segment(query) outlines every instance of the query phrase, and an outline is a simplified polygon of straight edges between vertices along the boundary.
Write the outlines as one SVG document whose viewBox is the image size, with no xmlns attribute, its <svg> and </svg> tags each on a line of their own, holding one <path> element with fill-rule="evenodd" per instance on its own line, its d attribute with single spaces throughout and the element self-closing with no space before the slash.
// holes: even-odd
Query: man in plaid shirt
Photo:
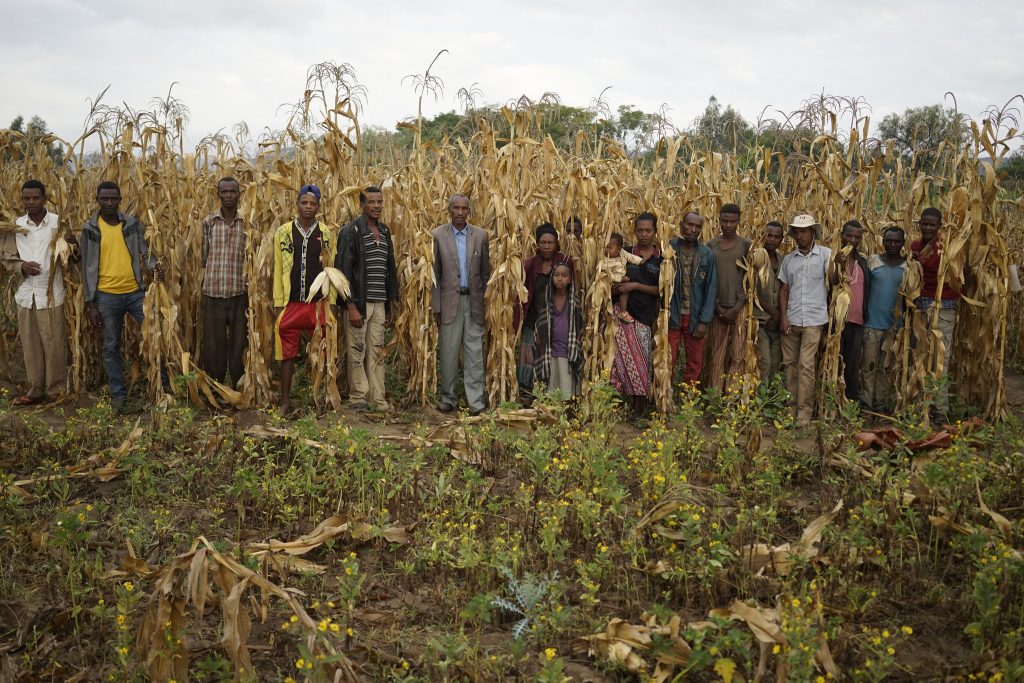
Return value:
<svg viewBox="0 0 1024 683">
<path fill-rule="evenodd" d="M 247 327 L 248 291 L 245 270 L 245 256 L 248 237 L 244 221 L 237 211 L 240 194 L 239 183 L 234 178 L 226 177 L 218 182 L 217 191 L 221 204 L 220 210 L 206 217 L 202 225 L 203 235 L 202 254 L 205 271 L 202 288 L 203 338 L 202 369 L 218 382 L 224 382 L 226 373 L 230 371 L 231 385 L 236 388 L 244 370 L 243 355 L 247 345 Z"/>
</svg>

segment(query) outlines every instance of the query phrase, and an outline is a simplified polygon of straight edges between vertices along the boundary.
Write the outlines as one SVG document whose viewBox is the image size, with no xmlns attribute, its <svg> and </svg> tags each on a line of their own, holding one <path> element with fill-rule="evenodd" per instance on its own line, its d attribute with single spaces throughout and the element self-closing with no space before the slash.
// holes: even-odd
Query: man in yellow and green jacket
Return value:
<svg viewBox="0 0 1024 683">
<path fill-rule="evenodd" d="M 319 291 L 310 298 L 311 286 L 324 267 L 333 265 L 337 247 L 334 232 L 316 219 L 322 191 L 315 185 L 304 185 L 300 190 L 297 204 L 298 217 L 278 227 L 274 235 L 274 261 L 273 294 L 276 318 L 275 329 L 275 357 L 281 361 L 281 413 L 286 414 L 290 409 L 290 394 L 295 358 L 298 354 L 302 333 L 325 327 L 328 313 L 327 304 L 334 306 L 336 294 L 331 290 L 326 303 Z"/>
</svg>

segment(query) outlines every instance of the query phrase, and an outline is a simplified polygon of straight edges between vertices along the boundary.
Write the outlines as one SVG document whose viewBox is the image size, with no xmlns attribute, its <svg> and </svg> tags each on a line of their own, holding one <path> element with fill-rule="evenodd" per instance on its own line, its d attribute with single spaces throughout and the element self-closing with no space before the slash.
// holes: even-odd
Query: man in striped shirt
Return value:
<svg viewBox="0 0 1024 683">
<path fill-rule="evenodd" d="M 202 225 L 202 258 L 205 271 L 202 286 L 203 340 L 202 369 L 214 380 L 224 383 L 226 374 L 230 370 L 231 385 L 236 388 L 244 371 L 243 356 L 247 343 L 248 326 L 247 322 L 248 290 L 245 272 L 245 257 L 247 242 L 247 233 L 244 221 L 237 211 L 240 194 L 239 183 L 234 178 L 224 177 L 217 183 L 217 192 L 221 205 L 220 210 L 206 217 Z"/>
<path fill-rule="evenodd" d="M 360 192 L 359 198 L 362 211 L 360 216 L 341 229 L 335 265 L 348 279 L 352 295 L 347 304 L 347 314 L 344 318 L 347 347 L 350 406 L 356 411 L 365 411 L 369 409 L 388 410 L 384 384 L 385 369 L 381 357 L 384 344 L 385 329 L 393 320 L 395 304 L 399 300 L 397 271 L 393 240 L 388 226 L 380 221 L 383 207 L 383 194 L 379 187 L 371 186 Z"/>
</svg>

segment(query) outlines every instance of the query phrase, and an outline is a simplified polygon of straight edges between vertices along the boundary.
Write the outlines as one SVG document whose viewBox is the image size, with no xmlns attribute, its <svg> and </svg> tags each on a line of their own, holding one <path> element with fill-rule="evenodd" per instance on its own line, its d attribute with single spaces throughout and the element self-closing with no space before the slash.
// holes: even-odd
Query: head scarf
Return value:
<svg viewBox="0 0 1024 683">
<path fill-rule="evenodd" d="M 535 229 L 535 238 L 538 243 L 543 235 L 548 234 L 556 238 L 556 242 L 558 239 L 558 234 L 556 229 L 549 223 L 543 223 Z"/>
</svg>

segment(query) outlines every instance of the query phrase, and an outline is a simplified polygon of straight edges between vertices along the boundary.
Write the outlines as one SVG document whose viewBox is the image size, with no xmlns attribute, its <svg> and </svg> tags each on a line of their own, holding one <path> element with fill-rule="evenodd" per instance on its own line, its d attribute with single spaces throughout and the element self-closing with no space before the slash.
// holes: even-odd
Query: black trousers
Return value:
<svg viewBox="0 0 1024 683">
<path fill-rule="evenodd" d="M 244 371 L 243 357 L 247 346 L 248 324 L 247 320 L 248 298 L 247 293 L 228 298 L 217 298 L 203 295 L 202 300 L 203 322 L 203 349 L 201 367 L 211 378 L 224 383 L 226 374 L 230 370 L 231 384 L 235 389 Z"/>
<path fill-rule="evenodd" d="M 859 401 L 861 393 L 860 374 L 863 352 L 863 325 L 847 322 L 841 335 L 840 344 L 840 354 L 844 362 L 845 396 L 850 400 Z"/>
</svg>

